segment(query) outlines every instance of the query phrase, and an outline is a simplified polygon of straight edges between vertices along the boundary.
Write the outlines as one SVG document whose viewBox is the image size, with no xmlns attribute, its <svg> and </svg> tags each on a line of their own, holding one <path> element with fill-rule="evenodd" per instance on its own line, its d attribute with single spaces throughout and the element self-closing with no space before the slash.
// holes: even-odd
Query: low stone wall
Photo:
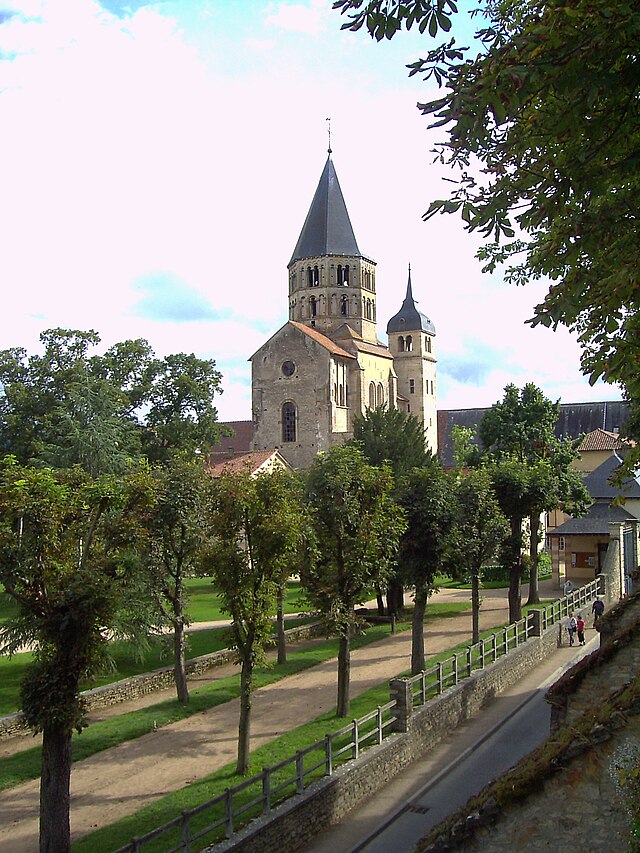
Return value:
<svg viewBox="0 0 640 853">
<path fill-rule="evenodd" d="M 555 626 L 540 637 L 534 637 L 483 670 L 479 670 L 453 688 L 414 711 L 409 718 L 408 732 L 391 735 L 380 745 L 367 750 L 358 760 L 344 765 L 331 776 L 314 783 L 301 795 L 292 797 L 272 811 L 271 815 L 257 819 L 231 839 L 208 849 L 212 852 L 237 851 L 244 853 L 262 853 L 266 850 L 298 850 L 316 835 L 339 821 L 351 810 L 384 786 L 401 771 L 436 745 L 457 726 L 474 715 L 497 694 L 516 682 L 557 648 L 558 636 Z"/>
<path fill-rule="evenodd" d="M 89 711 L 122 703 L 174 686 L 173 666 L 166 667 L 86 691 L 82 693 Z M 232 662 L 236 659 L 235 651 L 228 649 L 190 659 L 186 663 L 187 676 L 197 675 L 216 667 Z M 0 718 L 0 741 L 30 733 L 21 711 Z M 325 630 L 319 623 L 290 628 L 285 633 L 288 643 L 295 643 L 321 636 Z M 274 639 L 272 646 L 277 645 Z"/>
</svg>

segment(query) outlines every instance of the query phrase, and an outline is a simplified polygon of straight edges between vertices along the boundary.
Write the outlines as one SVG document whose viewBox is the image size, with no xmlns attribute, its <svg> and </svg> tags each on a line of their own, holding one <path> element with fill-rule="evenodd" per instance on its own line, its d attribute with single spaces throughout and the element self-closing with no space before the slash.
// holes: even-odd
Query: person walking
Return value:
<svg viewBox="0 0 640 853">
<path fill-rule="evenodd" d="M 568 618 L 567 629 L 569 637 L 569 645 L 572 646 L 574 645 L 574 637 L 577 630 L 577 621 L 575 614 Z"/>
<path fill-rule="evenodd" d="M 585 623 L 582 614 L 578 614 L 576 622 L 576 627 L 579 644 L 585 646 Z"/>
<path fill-rule="evenodd" d="M 593 626 L 595 627 L 597 622 L 602 615 L 604 611 L 605 606 L 603 601 L 599 598 L 594 601 L 592 605 L 593 620 Z"/>
</svg>

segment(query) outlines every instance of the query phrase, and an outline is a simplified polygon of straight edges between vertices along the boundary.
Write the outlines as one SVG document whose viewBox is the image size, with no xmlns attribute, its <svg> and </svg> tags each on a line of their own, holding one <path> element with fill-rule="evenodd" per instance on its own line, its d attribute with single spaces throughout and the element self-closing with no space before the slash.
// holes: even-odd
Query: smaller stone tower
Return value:
<svg viewBox="0 0 640 853">
<path fill-rule="evenodd" d="M 427 444 L 433 453 L 437 453 L 436 365 L 435 340 L 435 326 L 429 318 L 417 309 L 412 293 L 411 270 L 409 265 L 408 281 L 406 295 L 399 312 L 389 320 L 387 327 L 389 342 L 389 348 L 394 360 L 394 368 L 398 378 L 398 394 L 408 399 L 408 411 L 423 423 L 427 439 Z"/>
</svg>

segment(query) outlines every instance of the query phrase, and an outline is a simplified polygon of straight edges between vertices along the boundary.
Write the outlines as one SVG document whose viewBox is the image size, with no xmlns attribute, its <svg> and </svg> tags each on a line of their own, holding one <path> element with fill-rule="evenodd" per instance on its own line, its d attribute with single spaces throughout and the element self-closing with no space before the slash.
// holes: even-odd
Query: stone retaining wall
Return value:
<svg viewBox="0 0 640 853">
<path fill-rule="evenodd" d="M 303 794 L 292 797 L 272 811 L 271 815 L 255 820 L 231 839 L 208 849 L 212 852 L 237 851 L 244 853 L 262 853 L 266 850 L 299 850 L 315 836 L 340 820 L 350 811 L 385 785 L 401 771 L 436 745 L 457 726 L 474 715 L 497 694 L 516 682 L 557 648 L 558 632 L 555 626 L 540 637 L 535 637 L 482 670 L 477 671 L 453 688 L 414 711 L 409 720 L 408 732 L 390 736 L 383 743 L 368 750 L 356 761 L 350 762 L 337 770 L 334 774 L 311 785 Z"/>
<path fill-rule="evenodd" d="M 169 666 L 97 688 L 82 692 L 89 711 L 114 705 L 131 700 L 174 686 L 174 677 L 173 666 Z M 197 675 L 216 667 L 232 662 L 236 659 L 234 650 L 225 649 L 220 651 L 190 659 L 186 663 L 187 676 Z M 20 711 L 0 718 L 0 741 L 31 732 Z M 321 636 L 325 630 L 317 623 L 288 629 L 285 633 L 288 643 L 294 643 Z M 271 645 L 276 646 L 275 639 Z"/>
</svg>

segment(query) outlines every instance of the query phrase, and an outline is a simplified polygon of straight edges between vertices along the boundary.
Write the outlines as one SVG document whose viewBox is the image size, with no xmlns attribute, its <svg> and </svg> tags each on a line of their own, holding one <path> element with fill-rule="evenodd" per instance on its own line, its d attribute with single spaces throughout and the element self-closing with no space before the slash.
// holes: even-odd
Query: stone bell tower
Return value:
<svg viewBox="0 0 640 853">
<path fill-rule="evenodd" d="M 436 368 L 435 327 L 431 320 L 417 309 L 412 293 L 411 270 L 409 266 L 408 280 L 406 295 L 399 312 L 389 320 L 387 327 L 389 346 L 398 380 L 398 393 L 408 400 L 408 411 L 423 423 L 427 438 L 427 444 L 433 453 L 437 452 Z"/>
<path fill-rule="evenodd" d="M 289 320 L 299 322 L 329 336 L 346 323 L 365 341 L 376 343 L 376 301 L 375 262 L 360 253 L 329 150 L 329 154 L 304 224 L 289 264 Z"/>
</svg>

